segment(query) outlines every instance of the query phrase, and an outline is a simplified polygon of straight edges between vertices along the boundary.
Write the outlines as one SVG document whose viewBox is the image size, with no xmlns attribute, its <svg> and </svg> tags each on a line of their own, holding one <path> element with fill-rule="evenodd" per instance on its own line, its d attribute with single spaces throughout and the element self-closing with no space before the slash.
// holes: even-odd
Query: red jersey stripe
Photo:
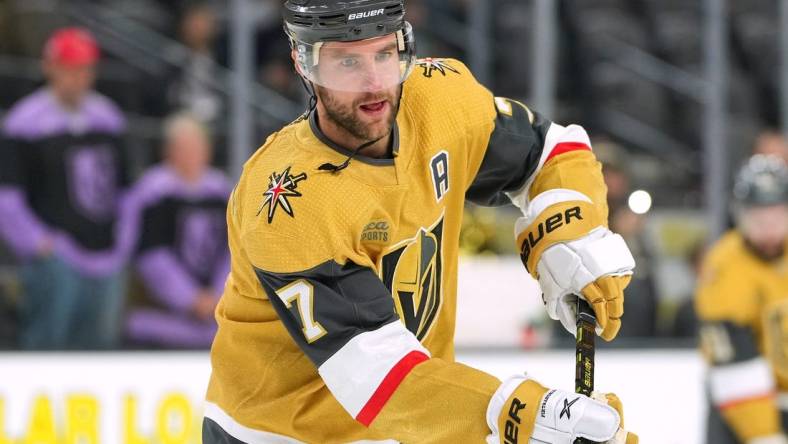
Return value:
<svg viewBox="0 0 788 444">
<path fill-rule="evenodd" d="M 719 404 L 719 408 L 724 410 L 725 409 L 749 402 L 773 398 L 777 395 L 773 392 L 768 392 L 770 393 L 766 393 L 728 401 L 720 405 Z"/>
<path fill-rule="evenodd" d="M 550 153 L 545 161 L 545 164 L 550 161 L 554 157 L 568 152 L 582 150 L 586 150 L 591 151 L 591 148 L 587 144 L 580 142 L 564 142 L 556 145 Z"/>
<path fill-rule="evenodd" d="M 370 425 L 408 373 L 418 364 L 429 359 L 427 355 L 420 351 L 411 351 L 398 362 L 389 372 L 356 417 L 356 420 L 366 426 Z"/>
</svg>

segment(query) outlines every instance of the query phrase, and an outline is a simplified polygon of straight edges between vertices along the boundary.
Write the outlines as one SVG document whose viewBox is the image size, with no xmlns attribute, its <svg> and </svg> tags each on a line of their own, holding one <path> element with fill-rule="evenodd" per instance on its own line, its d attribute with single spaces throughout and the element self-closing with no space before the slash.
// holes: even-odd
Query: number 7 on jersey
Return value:
<svg viewBox="0 0 788 444">
<path fill-rule="evenodd" d="M 296 302 L 301 321 L 303 333 L 308 343 L 312 343 L 327 333 L 320 323 L 314 320 L 313 309 L 313 299 L 314 287 L 309 283 L 303 280 L 298 280 L 276 291 L 277 295 L 289 310 L 292 306 L 293 301 Z"/>
</svg>

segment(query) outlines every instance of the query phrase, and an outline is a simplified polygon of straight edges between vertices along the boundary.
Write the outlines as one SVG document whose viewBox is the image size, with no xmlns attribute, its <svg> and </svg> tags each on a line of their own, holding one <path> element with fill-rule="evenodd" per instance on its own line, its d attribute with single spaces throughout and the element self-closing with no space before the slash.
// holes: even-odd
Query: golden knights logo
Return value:
<svg viewBox="0 0 788 444">
<path fill-rule="evenodd" d="M 423 75 L 428 78 L 432 77 L 434 71 L 438 71 L 444 76 L 446 76 L 446 70 L 453 72 L 457 74 L 461 73 L 456 69 L 451 66 L 443 59 L 424 58 L 417 60 L 417 65 L 423 69 Z"/>
<path fill-rule="evenodd" d="M 295 176 L 290 175 L 290 166 L 280 174 L 273 172 L 269 178 L 269 188 L 264 193 L 264 199 L 257 213 L 258 217 L 266 206 L 268 207 L 268 215 L 267 219 L 269 224 L 272 222 L 276 209 L 281 206 L 284 211 L 291 217 L 294 217 L 294 213 L 289 201 L 288 197 L 299 197 L 303 195 L 297 191 L 298 183 L 303 180 L 307 179 L 307 175 L 304 172 Z"/>
<path fill-rule="evenodd" d="M 401 320 L 410 331 L 420 340 L 425 337 L 438 314 L 442 300 L 442 240 L 443 216 L 431 229 L 420 228 L 415 237 L 396 247 L 384 256 L 382 262 L 383 281 L 393 296 L 396 308 Z"/>
</svg>

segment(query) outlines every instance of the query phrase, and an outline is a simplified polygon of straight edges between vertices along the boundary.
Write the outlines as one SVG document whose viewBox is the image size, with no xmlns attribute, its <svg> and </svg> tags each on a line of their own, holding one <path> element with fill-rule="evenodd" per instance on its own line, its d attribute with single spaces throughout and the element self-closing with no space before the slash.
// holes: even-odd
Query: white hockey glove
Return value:
<svg viewBox="0 0 788 444">
<path fill-rule="evenodd" d="M 559 320 L 568 331 L 575 335 L 576 317 L 576 294 L 589 302 L 595 312 L 598 334 L 606 340 L 613 340 L 620 328 L 624 302 L 623 290 L 628 285 L 635 265 L 634 260 L 622 237 L 608 230 L 600 210 L 592 204 L 590 199 L 581 193 L 571 190 L 552 190 L 536 196 L 530 204 L 525 217 L 518 219 L 515 226 L 515 232 L 522 259 L 528 271 L 540 284 L 548 314 L 552 319 Z"/>
<path fill-rule="evenodd" d="M 486 440 L 488 444 L 573 444 L 576 438 L 581 437 L 598 443 L 613 444 L 638 444 L 637 436 L 622 429 L 622 404 L 615 395 L 596 395 L 592 398 L 583 395 L 560 390 L 548 389 L 525 376 L 518 375 L 504 381 L 492 398 L 487 410 L 487 422 L 491 431 Z"/>
</svg>

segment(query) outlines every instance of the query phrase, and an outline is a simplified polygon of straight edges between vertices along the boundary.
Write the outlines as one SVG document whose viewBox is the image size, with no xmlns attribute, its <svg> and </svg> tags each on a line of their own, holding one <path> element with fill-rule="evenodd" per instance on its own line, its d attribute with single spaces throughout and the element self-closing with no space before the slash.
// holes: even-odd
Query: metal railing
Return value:
<svg viewBox="0 0 788 444">
<path fill-rule="evenodd" d="M 603 109 L 601 122 L 610 133 L 637 146 L 667 163 L 693 173 L 702 167 L 705 195 L 712 237 L 719 233 L 725 220 L 728 172 L 726 138 L 727 105 L 726 0 L 697 0 L 702 3 L 703 19 L 704 72 L 701 76 L 690 73 L 624 41 L 609 36 L 599 48 L 605 60 L 638 76 L 701 105 L 703 110 L 702 131 L 703 161 L 696 164 L 686 162 L 686 153 L 694 151 L 662 130 L 615 109 Z M 250 133 L 255 113 L 259 113 L 276 122 L 289 122 L 303 110 L 302 106 L 252 81 L 253 30 L 261 12 L 252 0 L 232 0 L 227 3 L 233 65 L 232 71 L 214 63 L 215 77 L 203 79 L 209 86 L 230 99 L 231 172 L 236 175 L 253 144 Z M 128 17 L 122 12 L 97 2 L 71 1 L 55 3 L 64 15 L 92 29 L 101 39 L 106 49 L 143 72 L 157 74 L 176 66 L 189 55 L 189 49 L 175 41 Z M 557 55 L 556 31 L 560 29 L 556 0 L 532 0 L 532 34 L 523 38 L 531 45 L 533 65 L 531 84 L 532 105 L 548 116 L 554 114 L 556 93 Z M 468 62 L 483 82 L 491 82 L 494 47 L 491 41 L 493 0 L 478 0 L 469 3 L 465 23 L 440 13 L 433 14 L 432 22 L 443 24 L 431 30 L 454 45 L 466 44 Z M 788 0 L 781 0 L 783 29 L 788 29 Z M 788 79 L 782 84 L 782 110 L 788 110 Z M 783 31 L 783 60 L 788 60 L 788 32 Z M 0 70 L 12 69 L 7 60 L 0 60 Z M 788 62 L 782 64 L 783 79 L 788 78 Z M 784 127 L 788 129 L 788 112 L 783 112 Z M 34 70 L 28 66 L 19 68 L 29 74 Z"/>
<path fill-rule="evenodd" d="M 710 241 L 719 236 L 725 227 L 727 210 L 728 151 L 725 134 L 728 116 L 727 103 L 727 73 L 728 69 L 726 12 L 727 0 L 702 0 L 703 20 L 704 72 L 702 78 L 687 72 L 627 43 L 612 37 L 606 37 L 598 49 L 608 61 L 662 87 L 680 94 L 703 107 L 702 143 L 703 153 L 701 165 L 688 165 L 686 153 L 694 151 L 682 143 L 674 139 L 666 132 L 650 126 L 627 114 L 613 110 L 603 110 L 602 122 L 608 132 L 636 145 L 675 166 L 690 171 L 702 171 Z M 534 66 L 531 90 L 535 108 L 547 110 L 554 110 L 555 96 L 553 80 L 556 76 L 555 55 L 555 29 L 559 28 L 556 11 L 559 2 L 552 0 L 533 0 L 535 4 L 533 46 L 536 60 L 549 60 L 544 66 Z M 788 110 L 788 97 L 785 101 Z"/>
<path fill-rule="evenodd" d="M 211 66 L 212 76 L 200 78 L 201 82 L 228 98 L 230 103 L 229 128 L 229 154 L 228 164 L 230 176 L 236 179 L 240 174 L 242 165 L 252 150 L 258 145 L 254 140 L 252 110 L 263 114 L 276 123 L 283 124 L 291 121 L 303 111 L 303 106 L 258 83 L 252 81 L 254 22 L 256 17 L 254 5 L 247 0 L 235 0 L 230 3 L 231 9 L 232 33 L 231 37 L 233 70 L 227 69 L 206 57 L 202 62 Z M 163 68 L 177 68 L 188 57 L 205 57 L 193 54 L 189 48 L 127 17 L 120 11 L 91 2 L 80 2 L 61 5 L 66 15 L 89 28 L 97 34 L 108 49 L 122 56 L 128 63 L 151 74 L 160 74 Z"/>
<path fill-rule="evenodd" d="M 119 52 L 127 62 L 151 73 L 161 73 L 160 66 L 179 67 L 183 60 L 191 55 L 191 50 L 182 44 L 126 17 L 122 12 L 93 2 L 68 2 L 61 6 L 68 16 L 88 27 L 102 37 L 102 44 L 110 45 L 112 50 Z M 288 122 L 301 111 L 301 105 L 293 102 L 277 92 L 257 83 L 249 85 L 251 95 L 245 98 L 249 106 L 281 122 Z M 205 62 L 211 65 L 217 76 L 200 80 L 205 82 L 211 87 L 228 96 L 233 95 L 233 71 L 218 64 L 206 57 Z M 142 61 L 140 55 L 149 63 Z"/>
</svg>

